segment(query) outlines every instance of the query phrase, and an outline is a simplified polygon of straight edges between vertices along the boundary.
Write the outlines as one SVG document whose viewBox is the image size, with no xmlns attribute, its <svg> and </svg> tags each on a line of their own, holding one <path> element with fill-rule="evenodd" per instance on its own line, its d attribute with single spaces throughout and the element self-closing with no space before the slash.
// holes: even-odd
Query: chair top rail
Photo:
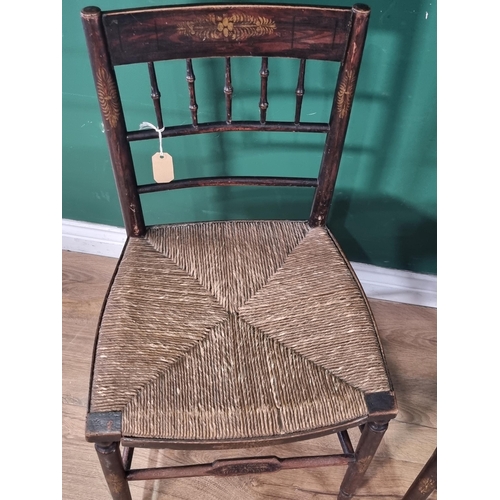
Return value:
<svg viewBox="0 0 500 500">
<path fill-rule="evenodd" d="M 349 22 L 352 12 L 352 8 L 237 4 L 217 5 L 201 5 L 157 7 L 102 12 L 102 20 L 107 39 L 111 62 L 114 66 L 126 64 L 188 58 L 250 56 L 305 58 L 322 60 L 341 61 L 345 53 L 349 34 Z"/>
</svg>

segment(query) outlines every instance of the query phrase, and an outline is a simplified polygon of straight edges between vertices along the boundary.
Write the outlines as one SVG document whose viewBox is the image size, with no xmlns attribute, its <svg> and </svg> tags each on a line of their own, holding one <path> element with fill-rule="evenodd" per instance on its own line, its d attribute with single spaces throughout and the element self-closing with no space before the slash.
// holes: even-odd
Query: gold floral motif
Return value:
<svg viewBox="0 0 500 500">
<path fill-rule="evenodd" d="M 345 118 L 351 105 L 353 99 L 355 79 L 353 71 L 348 70 L 344 74 L 341 81 L 338 92 L 337 111 L 341 119 Z"/>
<path fill-rule="evenodd" d="M 112 493 L 117 494 L 121 493 L 123 490 L 124 478 L 122 478 L 115 473 L 108 473 L 106 478 L 109 487 L 112 492 Z"/>
<path fill-rule="evenodd" d="M 359 473 L 360 472 L 364 472 L 368 467 L 372 459 L 372 457 L 371 456 L 367 456 L 363 458 L 357 460 Z"/>
<path fill-rule="evenodd" d="M 234 30 L 234 22 L 232 18 L 224 17 L 217 25 L 217 29 L 218 31 L 223 33 L 224 37 L 228 38 L 230 33 L 232 34 Z"/>
<path fill-rule="evenodd" d="M 419 482 L 418 487 L 420 493 L 425 494 L 432 492 L 435 488 L 435 483 L 434 479 L 430 478 L 424 478 Z"/>
<path fill-rule="evenodd" d="M 119 109 L 117 104 L 118 98 L 117 90 L 113 80 L 107 70 L 103 68 L 99 68 L 96 72 L 97 88 L 97 92 L 103 115 L 112 127 L 116 126 L 118 122 Z"/>
<path fill-rule="evenodd" d="M 231 40 L 244 40 L 251 37 L 263 36 L 271 33 L 276 29 L 276 25 L 274 21 L 262 16 L 249 16 L 241 14 L 223 15 L 210 14 L 204 19 L 193 21 L 185 21 L 178 25 L 177 29 L 178 33 L 203 40 L 208 39 L 216 40 L 220 39 Z"/>
</svg>

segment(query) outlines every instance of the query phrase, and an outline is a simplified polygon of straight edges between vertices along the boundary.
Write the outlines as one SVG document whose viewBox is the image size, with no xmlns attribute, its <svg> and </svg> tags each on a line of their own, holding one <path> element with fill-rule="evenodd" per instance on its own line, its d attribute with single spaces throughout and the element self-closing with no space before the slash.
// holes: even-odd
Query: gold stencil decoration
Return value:
<svg viewBox="0 0 500 500">
<path fill-rule="evenodd" d="M 358 469 L 360 472 L 364 472 L 368 467 L 373 457 L 371 456 L 367 456 L 365 457 L 360 459 L 359 458 L 357 462 L 358 464 Z"/>
<path fill-rule="evenodd" d="M 431 478 L 424 478 L 419 482 L 418 486 L 419 492 L 422 494 L 427 494 L 431 492 L 435 489 L 436 485 L 436 482 Z"/>
<path fill-rule="evenodd" d="M 108 473 L 107 481 L 110 489 L 114 494 L 118 494 L 122 492 L 123 484 L 123 480 L 118 474 L 114 473 L 110 473 L 109 475 Z"/>
<path fill-rule="evenodd" d="M 110 75 L 107 70 L 103 68 L 99 68 L 96 72 L 97 85 L 97 91 L 98 97 L 104 117 L 113 128 L 117 125 L 118 121 L 119 108 L 117 103 L 118 99 L 117 89 Z"/>
<path fill-rule="evenodd" d="M 345 118 L 351 105 L 353 99 L 355 79 L 353 71 L 348 70 L 344 73 L 339 87 L 337 105 L 337 111 L 341 119 Z"/>
<path fill-rule="evenodd" d="M 207 39 L 214 40 L 222 39 L 240 41 L 252 37 L 262 36 L 273 33 L 277 26 L 274 21 L 262 16 L 257 17 L 243 14 L 221 15 L 210 14 L 206 18 L 193 21 L 185 21 L 178 25 L 177 29 L 178 33 L 203 40 Z"/>
</svg>

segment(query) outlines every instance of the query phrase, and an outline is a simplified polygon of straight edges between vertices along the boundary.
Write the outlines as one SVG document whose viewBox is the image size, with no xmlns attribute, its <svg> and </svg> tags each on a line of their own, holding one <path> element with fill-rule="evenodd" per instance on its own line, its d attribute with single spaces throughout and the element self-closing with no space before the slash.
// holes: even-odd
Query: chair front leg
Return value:
<svg viewBox="0 0 500 500">
<path fill-rule="evenodd" d="M 356 462 L 351 463 L 348 467 L 339 491 L 338 500 L 346 500 L 351 499 L 357 489 L 360 485 L 364 475 L 373 458 L 374 455 L 388 427 L 388 422 L 371 422 L 365 425 L 356 450 Z"/>
<path fill-rule="evenodd" d="M 101 466 L 113 500 L 132 500 L 132 499 L 123 464 L 118 441 L 110 443 L 96 443 L 95 448 L 97 452 Z"/>
</svg>

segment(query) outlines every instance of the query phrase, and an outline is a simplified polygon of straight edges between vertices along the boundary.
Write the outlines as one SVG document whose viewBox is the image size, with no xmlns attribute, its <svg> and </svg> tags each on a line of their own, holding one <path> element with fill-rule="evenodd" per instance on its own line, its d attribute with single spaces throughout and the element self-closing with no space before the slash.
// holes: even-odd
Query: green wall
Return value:
<svg viewBox="0 0 500 500">
<path fill-rule="evenodd" d="M 373 0 L 369 32 L 333 205 L 328 223 L 350 260 L 384 267 L 436 274 L 436 6 L 434 1 L 410 0 L 403 1 Z M 123 227 L 78 11 L 90 3 L 78 0 L 64 0 L 63 5 L 63 127 L 62 150 L 63 180 L 62 213 L 63 218 Z M 162 147 L 174 157 L 176 177 L 233 174 L 315 176 L 321 159 L 323 135 L 264 133 L 231 133 L 165 139 Z M 264 217 L 307 219 L 313 192 L 308 189 L 282 188 L 198 188 L 143 196 L 146 223 Z M 190 122 L 184 61 L 161 63 L 157 70 L 166 125 Z M 224 120 L 223 86 L 224 82 L 223 60 L 194 61 L 200 121 Z M 272 59 L 270 63 L 268 120 L 293 120 L 298 61 Z M 142 121 L 156 122 L 149 92 L 147 67 L 123 66 L 116 71 L 126 84 L 121 88 L 129 129 L 137 129 Z M 335 63 L 310 61 L 306 73 L 306 89 L 302 116 L 311 121 L 326 121 L 334 84 Z M 258 119 L 259 61 L 233 60 L 233 119 Z M 133 143 L 133 153 L 137 160 L 139 182 L 152 182 L 150 158 L 158 149 L 158 141 Z M 96 4 L 103 10 L 160 4 L 135 0 L 102 0 Z M 294 3 L 329 4 L 303 1 Z M 216 103 L 213 95 L 221 96 Z"/>
</svg>

